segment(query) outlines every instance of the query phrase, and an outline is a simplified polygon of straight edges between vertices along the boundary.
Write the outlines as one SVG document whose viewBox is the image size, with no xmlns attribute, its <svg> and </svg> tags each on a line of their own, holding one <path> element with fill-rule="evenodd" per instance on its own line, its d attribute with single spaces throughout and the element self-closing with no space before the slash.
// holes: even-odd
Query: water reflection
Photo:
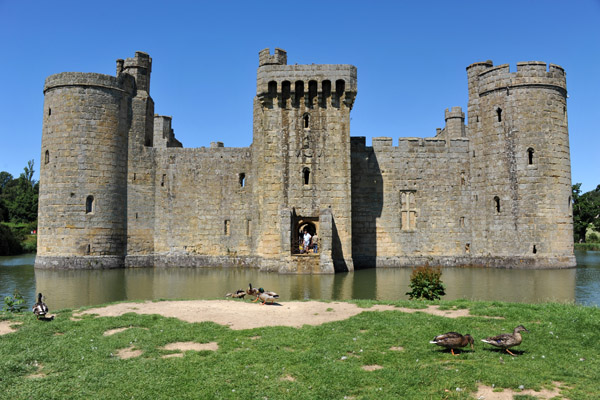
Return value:
<svg viewBox="0 0 600 400">
<path fill-rule="evenodd" d="M 395 300 L 408 298 L 405 294 L 409 289 L 411 269 L 373 269 L 333 275 L 282 275 L 243 269 L 195 269 L 191 268 L 92 270 L 33 270 L 34 256 L 18 257 L 0 257 L 0 296 L 10 295 L 16 286 L 26 297 L 28 305 L 33 304 L 36 291 L 43 292 L 53 309 L 70 308 L 122 300 L 172 299 L 198 299 L 221 298 L 228 292 L 246 287 L 250 284 L 279 292 L 282 300 L 324 299 L 328 300 L 361 299 Z M 475 268 L 448 268 L 443 271 L 442 279 L 447 286 L 445 299 L 497 300 L 533 303 L 546 301 L 573 302 L 588 305 L 600 305 L 600 252 L 576 252 L 579 268 L 564 270 L 510 270 Z"/>
</svg>

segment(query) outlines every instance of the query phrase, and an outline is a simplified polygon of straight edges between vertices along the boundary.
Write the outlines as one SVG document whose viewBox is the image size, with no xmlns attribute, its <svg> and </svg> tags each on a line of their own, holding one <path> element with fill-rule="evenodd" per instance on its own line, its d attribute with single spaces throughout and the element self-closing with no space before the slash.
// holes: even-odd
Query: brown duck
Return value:
<svg viewBox="0 0 600 400">
<path fill-rule="evenodd" d="M 474 339 L 469 334 L 463 335 L 459 333 L 455 332 L 450 332 L 437 336 L 429 343 L 444 347 L 451 350 L 452 355 L 458 355 L 454 353 L 454 349 L 462 348 L 470 344 L 472 350 L 473 348 Z"/>
<path fill-rule="evenodd" d="M 514 357 L 514 354 L 508 349 L 515 346 L 519 345 L 522 341 L 522 337 L 520 333 L 521 331 L 529 332 L 523 325 L 519 325 L 514 329 L 512 334 L 502 334 L 484 339 L 482 339 L 482 342 L 501 348 L 505 350 Z"/>
</svg>

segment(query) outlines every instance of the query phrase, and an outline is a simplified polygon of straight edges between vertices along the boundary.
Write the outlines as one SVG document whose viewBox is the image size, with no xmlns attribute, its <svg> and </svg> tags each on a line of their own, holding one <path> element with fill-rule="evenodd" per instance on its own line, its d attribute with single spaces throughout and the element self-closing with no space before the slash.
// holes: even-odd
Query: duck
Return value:
<svg viewBox="0 0 600 400">
<path fill-rule="evenodd" d="M 244 290 L 240 289 L 232 293 L 228 293 L 224 296 L 226 297 L 239 298 L 245 298 L 243 297 L 247 294 L 246 293 Z"/>
<path fill-rule="evenodd" d="M 250 296 L 258 296 L 259 294 L 259 290 L 255 288 L 253 288 L 251 283 L 249 283 L 249 286 L 247 290 L 246 289 L 246 294 L 248 294 Z"/>
<path fill-rule="evenodd" d="M 520 326 L 515 327 L 512 334 L 502 334 L 484 339 L 480 340 L 483 342 L 503 349 L 511 355 L 516 356 L 508 349 L 521 344 L 522 340 L 521 332 L 530 332 L 522 325 L 518 325 Z"/>
<path fill-rule="evenodd" d="M 459 355 L 454 353 L 454 349 L 462 348 L 470 344 L 472 350 L 474 341 L 473 337 L 469 334 L 463 335 L 459 333 L 455 332 L 447 332 L 447 333 L 439 335 L 433 338 L 430 342 L 431 344 L 435 344 L 446 348 L 451 350 L 452 355 Z"/>
<path fill-rule="evenodd" d="M 37 302 L 33 305 L 32 310 L 38 320 L 41 319 L 45 319 L 47 314 L 49 310 L 47 306 L 42 300 L 42 293 L 38 293 L 38 298 Z"/>
<path fill-rule="evenodd" d="M 263 300 L 262 301 L 261 305 L 265 305 L 269 301 L 272 305 L 279 296 L 277 293 L 270 291 L 265 291 L 263 288 L 259 288 L 258 291 L 259 293 L 256 298 L 256 299 L 252 301 L 255 302 L 259 300 Z"/>
</svg>

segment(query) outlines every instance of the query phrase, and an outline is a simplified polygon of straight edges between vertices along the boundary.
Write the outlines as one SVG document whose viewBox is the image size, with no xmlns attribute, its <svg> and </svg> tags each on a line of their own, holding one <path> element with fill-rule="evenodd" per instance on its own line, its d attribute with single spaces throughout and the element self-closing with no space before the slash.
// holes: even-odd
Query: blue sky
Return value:
<svg viewBox="0 0 600 400">
<path fill-rule="evenodd" d="M 0 169 L 18 176 L 31 158 L 39 171 L 44 81 L 47 76 L 64 71 L 94 72 L 115 75 L 115 59 L 132 57 L 136 51 L 146 51 L 153 59 L 151 91 L 157 114 L 172 116 L 176 137 L 187 147 L 208 146 L 211 141 L 223 141 L 227 147 L 248 147 L 252 139 L 252 109 L 259 49 L 280 47 L 288 52 L 288 64 L 352 64 L 358 67 L 358 93 L 352 114 L 351 135 L 371 137 L 431 137 L 444 123 L 444 110 L 453 106 L 467 107 L 466 67 L 471 63 L 491 59 L 495 65 L 508 63 L 514 71 L 517 62 L 536 60 L 560 65 L 567 71 L 569 125 L 573 183 L 582 182 L 583 191 L 593 190 L 600 182 L 600 135 L 598 120 L 600 113 L 600 0 L 556 1 L 379 1 L 168 1 L 28 1 L 0 0 Z"/>
</svg>

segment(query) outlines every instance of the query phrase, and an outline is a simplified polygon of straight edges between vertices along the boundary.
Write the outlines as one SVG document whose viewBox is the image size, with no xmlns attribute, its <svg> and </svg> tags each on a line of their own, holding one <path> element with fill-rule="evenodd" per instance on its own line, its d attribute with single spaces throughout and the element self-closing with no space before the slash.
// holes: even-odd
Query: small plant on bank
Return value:
<svg viewBox="0 0 600 400">
<path fill-rule="evenodd" d="M 3 311 L 8 312 L 17 313 L 23 311 L 26 306 L 22 303 L 24 303 L 24 299 L 18 290 L 19 289 L 15 289 L 12 296 L 6 296 L 4 299 L 4 304 Z"/>
<path fill-rule="evenodd" d="M 440 267 L 434 268 L 426 265 L 413 269 L 411 276 L 411 282 L 409 286 L 412 290 L 405 294 L 409 296 L 409 300 L 416 299 L 436 300 L 445 295 L 445 287 L 441 280 L 442 273 Z"/>
</svg>

